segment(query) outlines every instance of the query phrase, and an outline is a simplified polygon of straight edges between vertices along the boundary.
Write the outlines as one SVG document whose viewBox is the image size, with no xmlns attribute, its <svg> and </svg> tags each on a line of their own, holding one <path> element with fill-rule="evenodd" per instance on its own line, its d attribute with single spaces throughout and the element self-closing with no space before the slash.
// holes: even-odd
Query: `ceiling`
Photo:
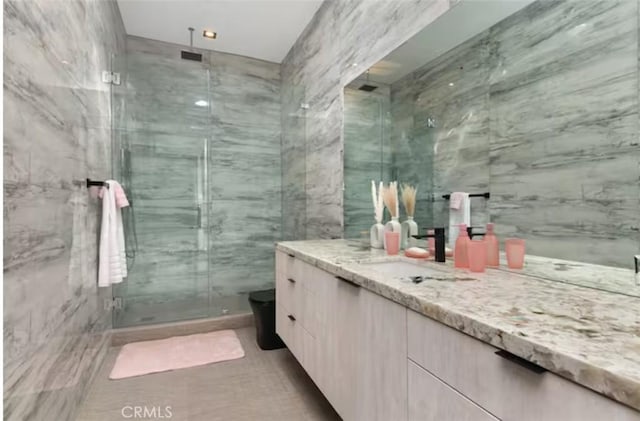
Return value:
<svg viewBox="0 0 640 421">
<path fill-rule="evenodd" d="M 282 61 L 323 0 L 156 0 L 117 0 L 121 12 L 127 34 L 136 36 L 185 45 L 189 45 L 189 27 L 194 27 L 194 47 L 247 56 L 278 63 Z M 207 39 L 202 36 L 204 28 L 217 32 L 217 40 Z"/>
<path fill-rule="evenodd" d="M 387 84 L 393 83 L 458 45 L 489 28 L 535 0 L 461 0 L 461 1 L 405 43 L 369 69 L 368 77 L 370 81 Z M 367 78 L 366 73 L 357 79 Z"/>
</svg>

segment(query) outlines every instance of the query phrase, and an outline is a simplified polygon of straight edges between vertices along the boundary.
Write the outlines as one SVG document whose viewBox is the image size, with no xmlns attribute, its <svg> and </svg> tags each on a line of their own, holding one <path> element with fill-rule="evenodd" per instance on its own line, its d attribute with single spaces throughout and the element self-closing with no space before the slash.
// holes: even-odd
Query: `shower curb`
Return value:
<svg viewBox="0 0 640 421">
<path fill-rule="evenodd" d="M 131 342 L 135 342 L 168 338 L 175 336 L 180 336 L 214 331 L 228 329 L 235 329 L 247 327 L 254 325 L 254 318 L 252 313 L 245 313 L 241 314 L 212 318 L 191 320 L 187 321 L 132 327 L 112 329 L 111 346 L 117 347 Z"/>
</svg>

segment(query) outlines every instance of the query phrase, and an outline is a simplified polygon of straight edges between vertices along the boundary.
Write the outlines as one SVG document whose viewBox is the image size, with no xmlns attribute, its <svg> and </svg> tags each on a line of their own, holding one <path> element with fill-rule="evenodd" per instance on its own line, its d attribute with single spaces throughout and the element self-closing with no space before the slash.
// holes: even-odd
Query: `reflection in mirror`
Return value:
<svg viewBox="0 0 640 421">
<path fill-rule="evenodd" d="M 528 254 L 623 268 L 632 276 L 633 254 L 640 254 L 640 156 L 638 136 L 638 3 L 633 1 L 609 2 L 587 0 L 578 2 L 461 0 L 441 17 L 345 87 L 345 237 L 357 237 L 374 222 L 369 188 L 371 179 L 419 185 L 416 218 L 421 228 L 449 226 L 449 202 L 441 197 L 452 192 L 491 193 L 491 199 L 471 198 L 471 226 L 481 226 L 494 221 L 499 238 L 516 237 L 526 239 Z M 366 102 L 375 100 L 379 104 L 378 131 L 367 122 Z M 380 87 L 368 93 L 357 89 L 364 84 Z M 364 157 L 365 152 L 381 165 L 375 169 L 373 159 Z"/>
<path fill-rule="evenodd" d="M 373 208 L 370 186 L 371 180 L 390 180 L 391 156 L 389 141 L 390 134 L 389 107 L 389 86 L 384 84 L 368 85 L 366 79 L 358 79 L 345 89 L 344 96 L 345 109 L 344 130 L 344 200 L 345 238 L 358 238 L 364 230 L 367 236 L 373 219 Z M 373 86 L 377 89 L 367 91 L 367 86 Z"/>
<path fill-rule="evenodd" d="M 633 270 L 609 266 L 597 265 L 588 263 L 528 255 L 526 259 L 524 274 L 542 279 L 556 281 L 579 286 L 637 297 L 640 297 L 640 283 L 634 277 Z M 504 261 L 500 269 L 516 273 L 524 272 L 520 270 L 508 269 Z"/>
</svg>

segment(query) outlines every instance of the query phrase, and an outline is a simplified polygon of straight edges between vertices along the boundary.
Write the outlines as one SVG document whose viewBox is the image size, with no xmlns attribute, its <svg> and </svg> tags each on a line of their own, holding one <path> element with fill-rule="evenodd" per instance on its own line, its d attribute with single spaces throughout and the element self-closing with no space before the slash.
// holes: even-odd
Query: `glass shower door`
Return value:
<svg viewBox="0 0 640 421">
<path fill-rule="evenodd" d="M 374 92 L 365 92 L 351 88 L 344 88 L 344 187 L 343 195 L 344 211 L 344 238 L 361 238 L 363 235 L 367 237 L 374 218 L 371 199 L 371 180 L 387 182 L 391 181 L 391 159 L 389 123 L 389 98 Z"/>
<path fill-rule="evenodd" d="M 114 155 L 114 177 L 124 185 L 132 206 L 124 211 L 129 274 L 124 283 L 113 286 L 113 294 L 116 305 L 113 323 L 115 328 L 201 318 L 209 316 L 209 303 L 208 179 L 209 107 L 208 71 L 202 64 L 138 53 L 114 59 L 113 69 L 121 72 L 121 85 L 113 87 Z M 170 71 L 178 65 L 180 71 Z"/>
</svg>

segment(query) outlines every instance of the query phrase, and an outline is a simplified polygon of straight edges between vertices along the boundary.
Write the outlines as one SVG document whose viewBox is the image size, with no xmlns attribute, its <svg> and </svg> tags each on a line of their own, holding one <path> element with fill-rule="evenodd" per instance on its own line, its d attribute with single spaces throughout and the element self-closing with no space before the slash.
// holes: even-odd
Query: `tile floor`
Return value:
<svg viewBox="0 0 640 421">
<path fill-rule="evenodd" d="M 178 421 L 251 420 L 276 420 L 280 421 L 313 420 L 340 420 L 338 416 L 289 351 L 285 349 L 270 351 L 261 351 L 255 342 L 255 329 L 251 327 L 236 330 L 245 351 L 245 357 L 241 359 L 186 369 L 114 381 L 107 379 L 119 350 L 115 347 L 110 350 L 98 375 L 79 411 L 77 421 L 104 421 L 133 419 L 131 409 L 123 407 L 147 406 L 149 412 L 157 411 L 155 416 L 134 419 L 170 419 Z M 170 406 L 171 418 L 163 411 L 164 418 L 159 416 L 166 406 Z"/>
</svg>

